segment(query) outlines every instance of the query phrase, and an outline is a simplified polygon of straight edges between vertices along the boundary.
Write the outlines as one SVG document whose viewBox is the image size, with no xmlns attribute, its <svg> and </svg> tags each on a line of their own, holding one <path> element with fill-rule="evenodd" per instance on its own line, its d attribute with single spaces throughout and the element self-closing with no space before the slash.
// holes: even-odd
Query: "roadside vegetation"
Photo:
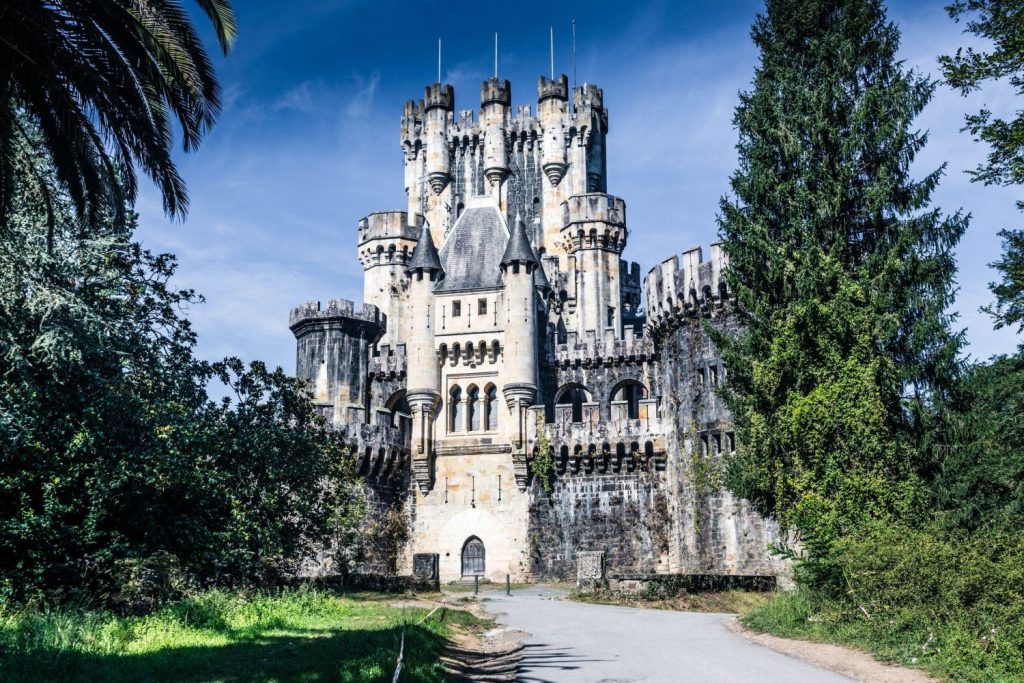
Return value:
<svg viewBox="0 0 1024 683">
<path fill-rule="evenodd" d="M 243 681 L 276 680 L 391 681 L 404 633 L 403 680 L 431 682 L 448 680 L 438 659 L 455 630 L 475 630 L 480 622 L 467 611 L 442 608 L 432 614 L 429 606 L 406 607 L 389 605 L 388 598 L 370 594 L 337 595 L 312 589 L 295 589 L 276 592 L 244 592 L 206 591 L 167 605 L 145 616 L 122 616 L 105 609 L 36 605 L 0 608 L 0 677 L 5 681 Z"/>
<path fill-rule="evenodd" d="M 877 0 L 769 0 L 751 32 L 762 57 L 750 90 L 743 93 L 735 117 L 740 161 L 720 213 L 720 231 L 731 262 L 726 275 L 743 328 L 737 336 L 717 338 L 730 374 L 724 394 L 736 419 L 740 448 L 726 464 L 726 485 L 780 522 L 789 537 L 778 551 L 794 559 L 797 587 L 746 613 L 744 624 L 772 634 L 860 646 L 884 659 L 926 669 L 950 681 L 1024 680 L 1024 350 L 984 362 L 963 360 L 964 338 L 951 311 L 956 291 L 955 248 L 967 228 L 968 216 L 931 206 L 930 197 L 946 169 L 939 167 L 915 180 L 909 169 L 928 138 L 913 125 L 941 83 L 926 78 L 897 60 L 899 32 Z M 987 51 L 965 50 L 940 60 L 948 85 L 969 93 L 990 80 L 1005 79 L 1024 93 L 1024 3 L 971 0 L 947 8 L 968 32 L 988 41 Z M 1024 180 L 1024 114 L 1010 121 L 985 110 L 967 118 L 965 129 L 992 152 L 972 176 L 982 183 L 1019 184 Z M 992 256 L 1001 281 L 991 284 L 994 303 L 987 308 L 996 327 L 1024 327 L 1024 242 L 1020 230 L 1004 230 L 1003 254 Z"/>
</svg>

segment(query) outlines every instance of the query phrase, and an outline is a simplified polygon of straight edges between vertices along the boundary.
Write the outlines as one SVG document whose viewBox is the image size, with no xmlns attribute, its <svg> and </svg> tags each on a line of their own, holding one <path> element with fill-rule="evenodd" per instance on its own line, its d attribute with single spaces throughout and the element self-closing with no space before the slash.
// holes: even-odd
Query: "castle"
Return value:
<svg viewBox="0 0 1024 683">
<path fill-rule="evenodd" d="M 715 391 L 725 372 L 702 322 L 728 329 L 728 292 L 721 276 L 727 257 L 713 244 L 707 261 L 700 247 L 669 258 L 642 278 L 639 266 L 621 259 L 629 237 L 624 200 L 607 193 L 606 141 L 608 118 L 601 89 L 591 84 L 570 89 L 565 76 L 539 79 L 536 114 L 526 105 L 513 110 L 510 82 L 492 78 L 482 84 L 479 113 L 456 110 L 453 87 L 436 83 L 426 87 L 423 100 L 406 102 L 400 122 L 407 210 L 372 213 L 358 224 L 358 255 L 365 272 L 362 308 L 344 300 L 305 304 L 291 311 L 290 326 L 297 340 L 297 375 L 307 380 L 319 411 L 357 446 L 356 468 L 366 481 L 376 509 L 398 508 L 409 522 L 410 540 L 394 560 L 399 572 L 411 573 L 414 557 L 433 558 L 442 583 L 476 575 L 499 581 L 573 577 L 585 555 L 615 575 L 700 574 L 776 576 L 783 565 L 767 551 L 779 530 L 721 487 L 716 467 L 721 455 L 736 448 L 728 413 Z M 536 468 L 552 473 L 541 482 Z"/>
</svg>

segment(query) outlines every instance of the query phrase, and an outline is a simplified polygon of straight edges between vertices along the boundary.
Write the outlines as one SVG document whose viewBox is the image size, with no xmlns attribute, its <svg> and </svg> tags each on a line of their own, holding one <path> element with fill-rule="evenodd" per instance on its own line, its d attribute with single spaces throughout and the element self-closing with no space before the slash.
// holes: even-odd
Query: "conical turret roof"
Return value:
<svg viewBox="0 0 1024 683">
<path fill-rule="evenodd" d="M 532 263 L 536 266 L 538 262 L 533 250 L 526 232 L 525 224 L 522 220 L 521 215 L 517 213 L 513 228 L 501 261 L 501 265 L 505 265 L 513 262 Z"/>
<path fill-rule="evenodd" d="M 444 272 L 440 260 L 437 249 L 436 249 L 429 231 L 429 226 L 424 224 L 421 234 L 414 249 L 412 256 L 407 267 L 407 271 L 412 271 L 420 269 L 428 271 Z"/>
</svg>

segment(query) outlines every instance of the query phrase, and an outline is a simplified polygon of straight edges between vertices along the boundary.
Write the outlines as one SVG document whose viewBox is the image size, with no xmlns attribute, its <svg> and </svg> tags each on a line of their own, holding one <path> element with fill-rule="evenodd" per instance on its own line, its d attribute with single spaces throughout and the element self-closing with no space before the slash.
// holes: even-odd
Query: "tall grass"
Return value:
<svg viewBox="0 0 1024 683">
<path fill-rule="evenodd" d="M 989 531 L 970 534 L 938 529 L 912 529 L 896 527 L 875 530 L 863 537 L 846 539 L 836 551 L 846 586 L 840 594 L 807 587 L 793 593 L 782 594 L 743 617 L 749 628 L 782 636 L 853 645 L 872 652 L 880 659 L 923 668 L 945 679 L 959 682 L 1024 681 L 1024 535 L 1017 531 Z"/>
<path fill-rule="evenodd" d="M 84 607 L 49 607 L 45 605 L 0 608 L 0 681 L 77 680 L 114 681 L 143 680 L 188 681 L 293 680 L 324 679 L 348 681 L 390 680 L 403 630 L 406 638 L 405 680 L 436 681 L 445 680 L 438 659 L 453 623 L 470 623 L 474 619 L 466 613 L 441 610 L 419 625 L 427 610 L 412 608 L 395 608 L 377 600 L 342 597 L 319 591 L 299 589 L 273 594 L 240 595 L 215 590 L 175 603 L 145 617 L 126 617 Z"/>
</svg>

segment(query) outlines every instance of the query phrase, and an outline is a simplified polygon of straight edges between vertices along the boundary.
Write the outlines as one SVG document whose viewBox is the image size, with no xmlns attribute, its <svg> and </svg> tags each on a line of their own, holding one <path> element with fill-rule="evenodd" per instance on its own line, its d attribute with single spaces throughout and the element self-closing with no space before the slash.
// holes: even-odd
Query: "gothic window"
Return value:
<svg viewBox="0 0 1024 683">
<path fill-rule="evenodd" d="M 475 386 L 471 386 L 468 390 L 467 408 L 469 427 L 469 431 L 479 431 L 481 423 L 481 412 L 479 389 Z"/>
<path fill-rule="evenodd" d="M 461 301 L 452 301 L 452 317 L 457 317 L 461 316 Z"/>
<path fill-rule="evenodd" d="M 478 315 L 485 315 L 487 312 L 487 299 L 478 299 Z"/>
<path fill-rule="evenodd" d="M 449 430 L 452 432 L 462 431 L 464 419 L 462 399 L 462 391 L 458 386 L 454 386 L 450 391 L 449 408 Z"/>
<path fill-rule="evenodd" d="M 498 407 L 496 387 L 493 385 L 489 385 L 486 390 L 485 402 L 486 424 L 487 431 L 493 431 L 497 430 Z"/>
</svg>

